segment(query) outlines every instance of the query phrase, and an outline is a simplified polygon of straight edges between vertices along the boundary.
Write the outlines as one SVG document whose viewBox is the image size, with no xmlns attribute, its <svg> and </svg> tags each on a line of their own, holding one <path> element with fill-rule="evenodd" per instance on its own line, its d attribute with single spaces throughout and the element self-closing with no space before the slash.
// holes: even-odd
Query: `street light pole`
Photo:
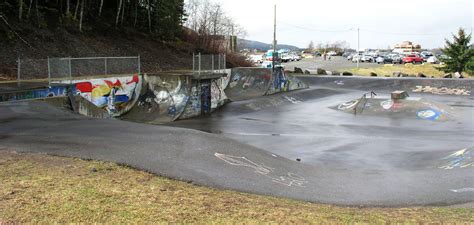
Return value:
<svg viewBox="0 0 474 225">
<path fill-rule="evenodd" d="M 359 54 L 360 48 L 360 30 L 358 27 L 357 32 L 358 37 L 357 52 L 357 68 L 359 68 L 360 60 L 360 52 Z"/>
<path fill-rule="evenodd" d="M 272 71 L 275 71 L 275 65 L 276 49 L 277 42 L 276 37 L 276 20 L 277 6 L 275 3 L 274 10 L 274 30 L 273 45 L 272 62 Z"/>
</svg>

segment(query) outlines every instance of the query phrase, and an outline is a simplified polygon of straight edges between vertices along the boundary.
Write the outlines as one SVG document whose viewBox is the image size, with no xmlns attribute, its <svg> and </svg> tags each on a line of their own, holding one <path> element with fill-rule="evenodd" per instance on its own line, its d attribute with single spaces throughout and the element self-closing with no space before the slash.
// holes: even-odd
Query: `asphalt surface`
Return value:
<svg viewBox="0 0 474 225">
<path fill-rule="evenodd" d="M 452 120 L 444 122 L 384 117 L 356 116 L 331 109 L 335 105 L 360 97 L 368 89 L 377 91 L 379 95 L 388 94 L 390 90 L 416 85 L 420 80 L 365 79 L 331 77 L 322 79 L 304 78 L 313 87 L 306 90 L 258 98 L 229 104 L 211 116 L 177 122 L 170 125 L 186 128 L 148 125 L 109 119 L 89 119 L 57 108 L 43 101 L 30 101 L 0 104 L 0 149 L 51 154 L 101 160 L 122 163 L 168 177 L 184 180 L 207 186 L 316 202 L 355 206 L 404 206 L 468 204 L 474 202 L 474 167 L 444 169 L 440 168 L 452 162 L 446 157 L 462 149 L 474 146 L 474 104 L 472 96 L 444 96 L 429 94 L 412 94 L 450 105 L 456 113 Z M 466 84 L 467 88 L 472 90 L 472 81 L 453 83 L 453 87 Z M 463 163 L 473 163 L 473 158 L 465 158 Z"/>
<path fill-rule="evenodd" d="M 344 58 L 339 56 L 335 56 L 330 60 L 323 61 L 322 57 L 318 57 L 311 59 L 302 59 L 301 61 L 297 61 L 293 62 L 283 63 L 287 71 L 294 71 L 294 68 L 297 67 L 302 68 L 304 72 L 304 70 L 315 70 L 319 68 L 326 69 L 324 70 L 335 72 L 333 71 L 342 72 L 350 68 L 355 68 L 357 63 L 353 63 Z M 384 66 L 376 63 L 360 63 L 360 68 L 372 68 Z"/>
</svg>

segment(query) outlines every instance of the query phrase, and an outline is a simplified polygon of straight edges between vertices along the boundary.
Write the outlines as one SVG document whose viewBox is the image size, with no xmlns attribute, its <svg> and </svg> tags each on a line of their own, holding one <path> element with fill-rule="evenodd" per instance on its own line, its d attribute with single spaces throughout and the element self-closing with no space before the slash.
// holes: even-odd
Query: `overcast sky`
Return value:
<svg viewBox="0 0 474 225">
<path fill-rule="evenodd" d="M 423 48 L 434 48 L 444 46 L 444 38 L 448 37 L 460 27 L 465 28 L 470 34 L 474 21 L 474 9 L 473 0 L 325 0 L 211 0 L 222 3 L 226 12 L 245 28 L 248 34 L 247 39 L 271 43 L 273 36 L 273 6 L 276 2 L 278 6 L 277 12 L 278 16 L 277 38 L 279 44 L 291 44 L 301 47 L 307 47 L 311 39 L 316 44 L 343 40 L 348 42 L 352 48 L 357 48 L 357 28 L 360 27 L 360 48 L 386 48 L 402 41 L 409 40 L 422 45 Z"/>
</svg>

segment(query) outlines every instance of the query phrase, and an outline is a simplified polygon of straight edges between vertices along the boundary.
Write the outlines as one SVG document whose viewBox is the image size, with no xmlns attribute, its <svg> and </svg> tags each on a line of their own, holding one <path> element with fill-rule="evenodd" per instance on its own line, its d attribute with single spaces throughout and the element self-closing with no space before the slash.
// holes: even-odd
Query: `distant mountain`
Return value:
<svg viewBox="0 0 474 225">
<path fill-rule="evenodd" d="M 256 41 L 241 39 L 239 39 L 238 42 L 238 48 L 239 50 L 246 49 L 257 49 L 263 51 L 267 51 L 271 49 L 272 49 L 272 44 L 265 43 Z M 277 49 L 288 49 L 294 51 L 300 51 L 301 49 L 299 47 L 291 45 L 279 44 L 277 45 Z"/>
</svg>

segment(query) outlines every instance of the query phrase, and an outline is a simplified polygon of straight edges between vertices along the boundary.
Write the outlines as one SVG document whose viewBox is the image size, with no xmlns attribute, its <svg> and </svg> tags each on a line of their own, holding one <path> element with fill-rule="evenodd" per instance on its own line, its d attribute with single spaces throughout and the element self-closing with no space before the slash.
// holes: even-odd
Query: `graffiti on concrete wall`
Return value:
<svg viewBox="0 0 474 225">
<path fill-rule="evenodd" d="M 122 119 L 143 123 L 160 124 L 173 121 L 179 118 L 183 112 L 189 99 L 189 84 L 190 80 L 187 76 L 169 75 L 144 75 L 144 83 L 139 97 L 135 106 L 126 114 L 121 116 Z"/>
<path fill-rule="evenodd" d="M 469 96 L 471 95 L 471 91 L 465 90 L 467 89 L 457 88 L 452 88 L 442 87 L 440 88 L 428 86 L 416 86 L 416 88 L 412 90 L 412 92 L 417 93 L 430 93 L 440 95 L 452 95 Z"/>
<path fill-rule="evenodd" d="M 186 119 L 194 117 L 201 115 L 201 87 L 199 81 L 194 80 L 191 84 L 191 85 L 189 93 L 189 98 L 185 107 L 184 111 L 180 117 L 178 118 L 181 119 Z"/>
<path fill-rule="evenodd" d="M 65 86 L 51 86 L 53 87 L 35 89 L 31 90 L 15 92 L 4 93 L 0 93 L 0 102 L 13 101 L 25 100 L 34 99 L 38 99 L 52 97 L 67 96 L 68 89 L 69 87 L 74 94 L 75 90 L 75 87 Z"/>
<path fill-rule="evenodd" d="M 223 154 L 219 153 L 215 153 L 215 157 L 216 157 L 233 166 L 245 167 L 253 169 L 255 173 L 270 178 L 273 182 L 290 187 L 294 186 L 295 187 L 304 187 L 308 182 L 305 178 L 290 172 L 286 172 L 282 175 L 277 175 L 274 168 L 269 167 L 263 164 L 254 162 L 250 160 L 245 157 L 240 157 Z"/>
<path fill-rule="evenodd" d="M 230 81 L 230 77 L 229 75 L 216 80 L 211 81 L 211 101 L 212 105 L 211 106 L 212 110 L 214 110 L 222 106 L 227 102 L 228 98 L 224 90 L 225 90 Z"/>
<path fill-rule="evenodd" d="M 360 100 L 358 99 L 357 99 L 347 102 L 339 104 L 337 107 L 338 110 L 343 110 L 341 111 L 352 109 L 358 104 Z"/>
<path fill-rule="evenodd" d="M 287 77 L 282 68 L 279 68 L 275 70 L 272 75 L 272 80 L 271 85 L 266 94 L 274 94 L 279 92 L 283 92 L 288 90 L 288 86 L 289 82 Z"/>
<path fill-rule="evenodd" d="M 458 169 L 474 167 L 474 147 L 469 147 L 471 148 L 466 148 L 458 151 L 444 158 L 443 159 L 443 166 L 439 167 L 441 169 L 450 170 L 454 169 Z"/>
<path fill-rule="evenodd" d="M 442 113 L 437 110 L 432 109 L 428 109 L 426 110 L 422 110 L 417 112 L 417 117 L 424 120 L 429 120 L 434 121 L 439 120 L 442 115 Z"/>
<path fill-rule="evenodd" d="M 88 100 L 98 107 L 107 110 L 111 116 L 118 116 L 126 112 L 131 109 L 138 98 L 141 86 L 141 81 L 138 75 L 135 75 L 130 77 L 109 78 L 103 79 L 92 79 L 87 81 L 77 82 L 76 85 L 77 94 Z"/>
</svg>

